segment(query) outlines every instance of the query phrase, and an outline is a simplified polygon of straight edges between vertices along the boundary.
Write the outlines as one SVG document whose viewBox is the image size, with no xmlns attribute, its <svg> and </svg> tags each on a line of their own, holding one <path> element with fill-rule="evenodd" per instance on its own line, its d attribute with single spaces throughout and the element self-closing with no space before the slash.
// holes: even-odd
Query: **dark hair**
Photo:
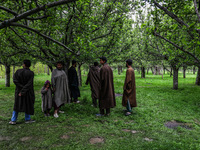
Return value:
<svg viewBox="0 0 200 150">
<path fill-rule="evenodd" d="M 63 61 L 59 61 L 55 63 L 57 64 L 55 65 L 60 64 L 62 64 L 63 67 L 64 63 Z"/>
<path fill-rule="evenodd" d="M 132 65 L 132 61 L 133 60 L 129 59 L 125 61 L 127 62 L 126 63 L 130 66 Z"/>
<path fill-rule="evenodd" d="M 48 83 L 51 88 L 51 84 L 49 80 L 47 80 L 44 85 L 45 88 Z"/>
<path fill-rule="evenodd" d="M 101 56 L 103 57 L 100 57 L 100 59 L 106 62 L 107 62 L 107 58 L 105 56 Z"/>
<path fill-rule="evenodd" d="M 31 65 L 31 61 L 29 60 L 24 60 L 23 63 L 24 63 L 26 67 L 30 67 Z"/>
<path fill-rule="evenodd" d="M 76 60 L 72 60 L 72 65 L 74 65 L 77 61 Z"/>
<path fill-rule="evenodd" d="M 94 66 L 98 66 L 98 62 L 94 62 Z"/>
</svg>

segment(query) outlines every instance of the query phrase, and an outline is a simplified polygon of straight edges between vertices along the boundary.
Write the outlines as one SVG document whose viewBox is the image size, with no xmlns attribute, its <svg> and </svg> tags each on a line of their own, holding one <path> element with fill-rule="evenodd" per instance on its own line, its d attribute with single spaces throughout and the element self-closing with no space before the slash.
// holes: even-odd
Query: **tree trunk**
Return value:
<svg viewBox="0 0 200 150">
<path fill-rule="evenodd" d="M 13 75 L 12 76 L 14 77 L 15 70 L 15 66 L 13 66 Z"/>
<path fill-rule="evenodd" d="M 183 78 L 186 78 L 186 72 L 187 66 L 183 66 Z"/>
<path fill-rule="evenodd" d="M 145 67 L 141 67 L 141 78 L 145 78 Z"/>
<path fill-rule="evenodd" d="M 196 72 L 196 69 L 194 65 L 193 70 L 193 74 L 197 73 Z"/>
<path fill-rule="evenodd" d="M 152 66 L 151 69 L 153 75 L 154 73 L 153 67 Z"/>
<path fill-rule="evenodd" d="M 82 86 L 82 81 L 81 72 L 81 68 L 82 64 L 78 64 L 78 76 L 79 86 Z"/>
<path fill-rule="evenodd" d="M 173 89 L 176 90 L 178 89 L 178 72 L 179 68 L 175 67 L 177 66 L 176 65 L 172 66 L 173 70 Z"/>
<path fill-rule="evenodd" d="M 10 87 L 10 65 L 5 65 L 5 69 L 6 73 L 5 78 L 6 79 L 5 84 L 6 87 Z"/>
<path fill-rule="evenodd" d="M 70 60 L 66 60 L 68 61 L 64 64 L 63 68 L 67 76 L 68 76 L 68 71 L 70 64 Z"/>
<path fill-rule="evenodd" d="M 200 66 L 198 66 L 197 76 L 196 79 L 196 84 L 195 82 L 196 85 L 200 86 Z"/>
<path fill-rule="evenodd" d="M 147 75 L 149 71 L 149 68 L 147 68 Z"/>
<path fill-rule="evenodd" d="M 171 66 L 170 78 L 172 75 L 173 68 Z"/>
</svg>

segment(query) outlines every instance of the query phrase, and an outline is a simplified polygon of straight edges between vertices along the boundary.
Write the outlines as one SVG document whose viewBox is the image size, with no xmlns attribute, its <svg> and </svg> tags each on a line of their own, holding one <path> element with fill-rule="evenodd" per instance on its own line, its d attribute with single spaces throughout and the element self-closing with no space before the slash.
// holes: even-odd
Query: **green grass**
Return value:
<svg viewBox="0 0 200 150">
<path fill-rule="evenodd" d="M 116 150 L 132 149 L 159 150 L 172 150 L 183 149 L 181 150 L 192 149 L 196 150 L 200 149 L 200 114 L 199 116 L 200 108 L 200 87 L 194 85 L 196 75 L 188 74 L 185 80 L 180 72 L 179 77 L 179 90 L 172 90 L 172 82 L 173 78 L 166 74 L 162 80 L 162 76 L 150 74 L 146 76 L 146 79 L 141 79 L 139 74 L 136 72 L 136 86 L 138 107 L 134 109 L 133 114 L 127 117 L 124 116 L 122 110 L 124 109 L 121 105 L 121 97 L 116 97 L 117 106 L 111 110 L 111 115 L 108 117 L 97 118 L 94 114 L 98 113 L 98 109 L 91 106 L 92 101 L 91 96 L 90 87 L 85 85 L 80 88 L 81 92 L 80 104 L 67 104 L 62 108 L 67 114 L 60 114 L 60 117 L 56 119 L 52 117 L 45 118 L 41 110 L 41 99 L 40 90 L 45 80 L 50 79 L 50 76 L 40 75 L 35 76 L 35 91 L 36 97 L 35 110 L 35 114 L 32 118 L 38 122 L 31 124 L 24 124 L 24 113 L 19 113 L 18 121 L 18 125 L 8 125 L 8 123 L 12 114 L 14 99 L 14 91 L 15 87 L 12 83 L 10 88 L 4 87 L 4 80 L 0 79 L 0 144 L 1 149 L 66 149 L 93 149 Z M 122 75 L 117 75 L 117 72 L 114 72 L 115 93 L 122 93 L 123 86 L 125 75 L 125 70 Z M 190 130 L 180 127 L 176 129 L 170 129 L 164 126 L 165 122 L 175 120 L 181 122 L 188 123 L 191 128 Z M 93 137 L 99 137 L 104 138 L 104 143 L 101 143 L 92 145 L 89 141 Z M 134 134 L 130 132 L 122 131 L 125 129 L 139 131 Z M 20 141 L 24 137 L 31 137 L 31 139 L 26 141 Z M 69 139 L 62 139 L 62 135 L 68 135 Z M 83 84 L 86 79 L 86 75 L 83 75 Z M 146 141 L 145 138 L 153 139 L 153 141 Z"/>
</svg>

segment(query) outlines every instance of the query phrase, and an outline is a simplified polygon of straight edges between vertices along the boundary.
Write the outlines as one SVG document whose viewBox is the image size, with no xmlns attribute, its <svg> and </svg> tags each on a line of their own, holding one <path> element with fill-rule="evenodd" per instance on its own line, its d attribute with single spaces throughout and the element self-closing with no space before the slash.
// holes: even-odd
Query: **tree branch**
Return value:
<svg viewBox="0 0 200 150">
<path fill-rule="evenodd" d="M 197 13 L 198 20 L 200 23 L 200 15 L 198 11 L 197 2 L 198 1 L 194 0 L 194 4 L 196 15 Z"/>
<path fill-rule="evenodd" d="M 59 0 L 61 1 L 54 2 L 38 7 L 35 8 L 27 11 L 11 19 L 3 21 L 4 22 L 0 23 L 0 29 L 4 28 L 10 25 L 10 23 L 19 21 L 19 20 L 27 18 L 27 17 L 40 11 L 43 10 L 54 7 L 61 5 L 66 4 L 77 1 L 75 0 Z"/>
<path fill-rule="evenodd" d="M 10 26 L 15 26 L 24 28 L 29 30 L 43 37 L 44 38 L 49 40 L 63 47 L 69 51 L 70 52 L 76 55 L 74 52 L 75 51 L 73 51 L 65 45 L 62 43 L 50 37 L 39 32 L 39 31 L 29 27 L 28 26 L 16 23 L 10 23 Z M 66 53 L 66 51 L 62 51 L 65 53 Z"/>
<path fill-rule="evenodd" d="M 193 54 L 187 51 L 182 47 L 179 46 L 166 38 L 155 32 L 153 34 L 158 37 L 164 40 L 172 45 L 177 48 L 191 56 L 197 61 L 200 63 L 200 60 Z"/>
</svg>

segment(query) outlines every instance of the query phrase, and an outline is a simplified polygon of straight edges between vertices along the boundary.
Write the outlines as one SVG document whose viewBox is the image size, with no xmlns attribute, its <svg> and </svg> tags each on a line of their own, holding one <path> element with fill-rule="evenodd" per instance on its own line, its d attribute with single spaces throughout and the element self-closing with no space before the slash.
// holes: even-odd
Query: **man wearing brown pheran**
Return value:
<svg viewBox="0 0 200 150">
<path fill-rule="evenodd" d="M 124 89 L 122 101 L 122 105 L 127 108 L 125 115 L 127 115 L 125 116 L 131 115 L 132 109 L 132 107 L 136 107 L 137 106 L 136 99 L 136 93 L 135 78 L 134 69 L 132 67 L 132 61 L 133 60 L 129 59 L 126 61 L 126 65 L 127 69 L 125 81 L 123 91 Z"/>
<path fill-rule="evenodd" d="M 106 57 L 102 56 L 104 57 L 100 57 L 100 62 L 103 66 L 100 70 L 100 85 L 99 102 L 100 114 L 95 114 L 98 116 L 104 116 L 104 110 L 106 110 L 106 115 L 109 115 L 110 113 L 110 108 L 114 108 L 116 105 L 114 89 L 113 78 L 113 74 L 112 70 L 108 64 L 106 63 L 107 61 Z"/>
<path fill-rule="evenodd" d="M 92 66 L 90 66 L 90 68 L 87 79 L 86 84 L 87 86 L 89 82 L 90 84 L 92 95 L 93 106 L 96 107 L 97 107 L 97 99 L 99 99 L 99 95 L 100 79 L 100 69 L 98 65 L 98 62 L 94 62 L 94 65 Z"/>
</svg>

